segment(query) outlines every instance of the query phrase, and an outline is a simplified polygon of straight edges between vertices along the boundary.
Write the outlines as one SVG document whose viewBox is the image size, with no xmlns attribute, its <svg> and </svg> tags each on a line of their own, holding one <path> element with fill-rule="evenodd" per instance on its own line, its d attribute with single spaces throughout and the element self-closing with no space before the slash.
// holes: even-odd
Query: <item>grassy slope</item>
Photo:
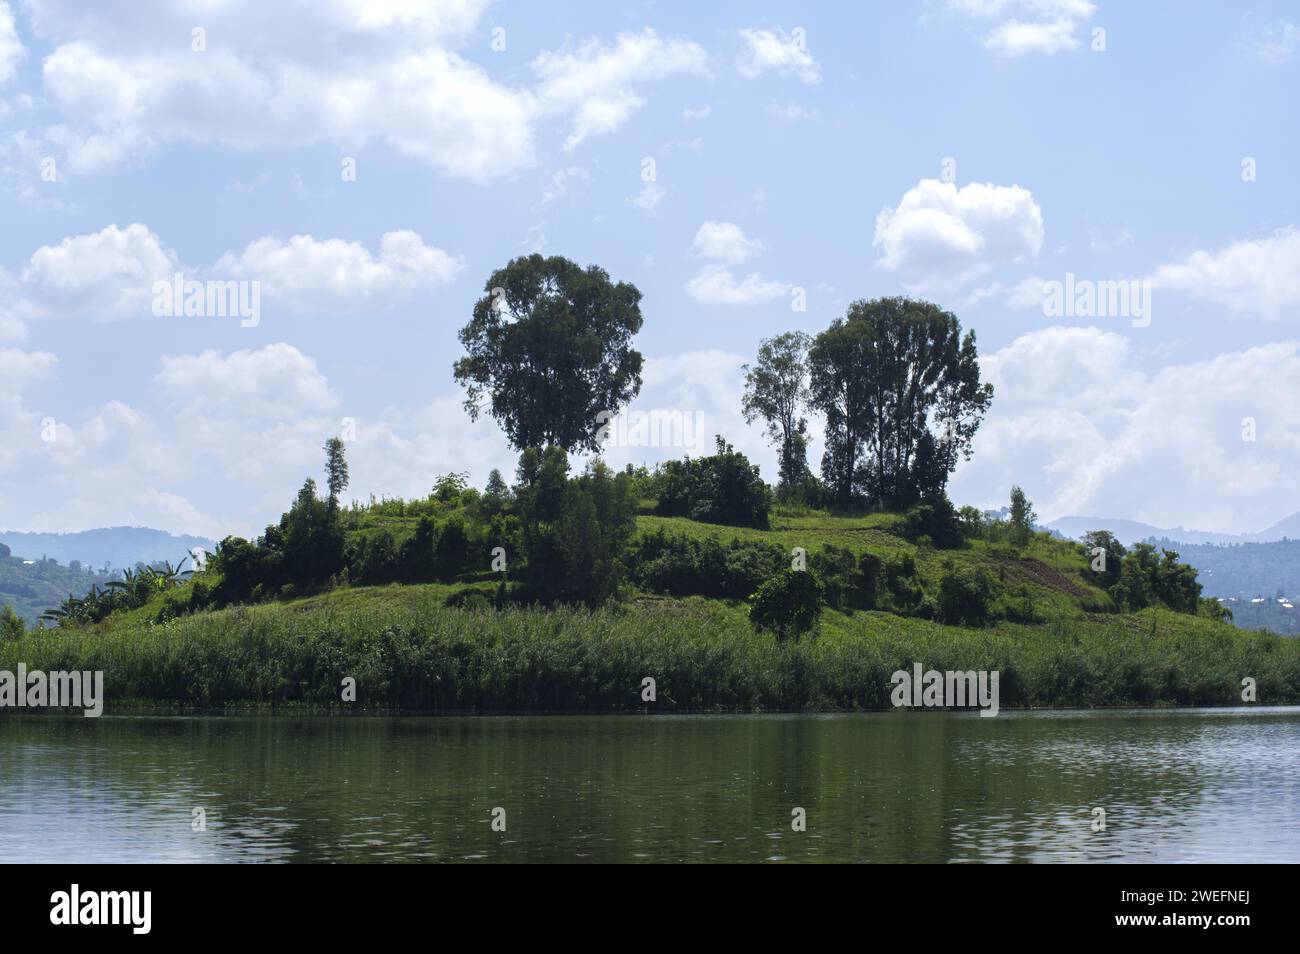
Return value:
<svg viewBox="0 0 1300 954">
<path fill-rule="evenodd" d="M 36 633 L 0 647 L 0 669 L 14 669 L 20 659 L 33 669 L 104 669 L 109 698 L 201 706 L 252 703 L 332 705 L 345 675 L 357 679 L 359 705 L 374 708 L 510 710 L 641 709 L 641 680 L 650 675 L 658 682 L 655 709 L 887 708 L 890 673 L 919 661 L 929 669 L 1000 669 L 1003 706 L 1239 703 L 1241 677 L 1257 679 L 1260 703 L 1300 702 L 1300 643 L 1162 610 L 1130 615 L 1094 612 L 1109 607 L 1109 598 L 1085 578 L 1085 560 L 1078 546 L 1039 537 L 1023 559 L 980 543 L 960 551 L 919 550 L 892 533 L 893 517 L 839 518 L 816 516 L 777 516 L 770 531 L 737 530 L 665 518 L 639 517 L 641 529 L 759 538 L 814 550 L 827 543 L 880 553 L 912 552 L 927 589 L 936 583 L 944 560 L 976 564 L 1031 592 L 1045 624 L 963 629 L 878 612 L 826 613 L 816 637 L 785 645 L 750 629 L 743 604 L 636 594 L 626 605 L 600 611 L 512 609 L 502 613 L 446 608 L 443 600 L 464 583 L 350 588 L 280 603 L 205 613 L 158 626 L 150 622 L 159 607 L 147 606 L 86 631 Z M 408 520 L 383 517 L 382 522 L 400 534 Z"/>
</svg>

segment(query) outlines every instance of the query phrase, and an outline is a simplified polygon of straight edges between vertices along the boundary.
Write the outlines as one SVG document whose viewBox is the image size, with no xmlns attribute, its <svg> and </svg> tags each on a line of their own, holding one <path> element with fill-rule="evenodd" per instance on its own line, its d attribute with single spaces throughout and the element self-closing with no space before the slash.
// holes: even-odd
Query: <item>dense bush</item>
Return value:
<svg viewBox="0 0 1300 954">
<path fill-rule="evenodd" d="M 725 544 L 712 537 L 701 539 L 659 531 L 638 537 L 633 543 L 626 558 L 630 577 L 642 589 L 677 596 L 697 595 L 717 598 L 744 599 L 754 592 L 760 584 L 788 565 L 790 558 L 788 552 L 778 544 L 735 540 Z"/>
<path fill-rule="evenodd" d="M 716 440 L 716 453 L 712 456 L 665 462 L 656 479 L 658 498 L 656 513 L 665 516 L 682 516 L 702 522 L 764 529 L 768 527 L 771 493 L 760 477 L 757 465 L 751 465 L 745 455 L 736 451 L 719 436 Z"/>
<path fill-rule="evenodd" d="M 939 585 L 936 612 L 937 620 L 948 625 L 963 626 L 983 626 L 993 618 L 993 602 L 997 594 L 997 586 L 982 567 L 972 571 L 957 568 L 951 561 L 946 561 Z"/>
<path fill-rule="evenodd" d="M 820 614 L 825 594 L 822 585 L 814 571 L 785 568 L 762 584 L 753 595 L 749 617 L 754 628 L 775 632 L 779 641 L 791 635 L 797 640 L 801 634 L 812 628 Z"/>
<path fill-rule="evenodd" d="M 569 480 L 567 455 L 554 446 L 540 455 L 530 449 L 521 454 L 518 485 L 515 490 L 526 557 L 521 598 L 545 603 L 566 602 L 596 606 L 617 596 L 623 573 L 622 555 L 635 527 L 636 499 L 632 477 L 625 473 L 614 474 L 601 461 L 593 461 L 582 475 Z"/>
<path fill-rule="evenodd" d="M 22 619 L 18 617 L 8 605 L 0 605 L 0 640 L 11 639 L 16 639 L 24 635 L 26 628 Z"/>
<path fill-rule="evenodd" d="M 1164 548 L 1158 556 L 1155 547 L 1147 543 L 1138 543 L 1123 557 L 1117 581 L 1109 590 L 1117 605 L 1135 611 L 1158 602 L 1177 612 L 1196 614 L 1201 607 L 1201 586 L 1196 579 L 1196 569 L 1179 561 L 1179 553 Z"/>
<path fill-rule="evenodd" d="M 962 523 L 947 496 L 938 496 L 914 505 L 905 512 L 901 528 L 902 536 L 913 542 L 917 542 L 927 537 L 936 548 L 945 549 L 959 546 L 963 542 Z"/>
</svg>

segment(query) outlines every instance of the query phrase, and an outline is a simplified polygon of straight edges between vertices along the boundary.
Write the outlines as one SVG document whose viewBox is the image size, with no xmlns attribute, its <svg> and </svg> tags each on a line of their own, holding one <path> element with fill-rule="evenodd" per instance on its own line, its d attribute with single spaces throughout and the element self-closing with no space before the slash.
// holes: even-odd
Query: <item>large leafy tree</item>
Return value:
<svg viewBox="0 0 1300 954">
<path fill-rule="evenodd" d="M 764 420 L 770 441 L 778 446 L 780 487 L 787 494 L 801 484 L 808 472 L 806 460 L 806 420 L 804 413 L 808 397 L 807 353 L 812 339 L 804 332 L 789 332 L 761 341 L 755 365 L 745 365 L 745 384 L 741 408 L 748 424 L 760 419 Z"/>
<path fill-rule="evenodd" d="M 992 400 L 993 386 L 981 382 L 974 332 L 963 334 L 955 316 L 933 304 L 904 298 L 885 298 L 851 303 L 846 315 L 815 339 L 809 352 L 812 404 L 826 415 L 827 431 L 822 475 L 842 506 L 859 499 L 883 508 L 903 509 L 924 498 L 940 497 L 959 458 L 969 457 L 971 442 Z"/>
<path fill-rule="evenodd" d="M 455 379 L 467 389 L 465 408 L 474 420 L 485 407 L 498 422 L 515 448 L 558 446 L 569 452 L 599 450 L 600 412 L 616 413 L 641 390 L 642 355 L 631 347 L 632 337 L 641 329 L 640 293 L 633 284 L 612 282 L 604 269 L 594 266 L 584 269 L 563 257 L 534 255 L 517 258 L 491 275 L 469 321 L 458 335 L 468 354 L 454 364 Z"/>
</svg>

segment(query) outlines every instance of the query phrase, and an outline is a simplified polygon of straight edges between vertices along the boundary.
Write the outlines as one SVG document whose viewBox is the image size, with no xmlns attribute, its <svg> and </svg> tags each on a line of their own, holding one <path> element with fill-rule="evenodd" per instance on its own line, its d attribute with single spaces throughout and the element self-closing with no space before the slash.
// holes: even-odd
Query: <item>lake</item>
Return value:
<svg viewBox="0 0 1300 954">
<path fill-rule="evenodd" d="M 1211 710 L 1005 712 L 993 719 L 966 713 L 905 712 L 829 715 L 366 717 L 128 717 L 0 716 L 0 859 L 38 862 L 731 861 L 956 862 L 1017 861 L 1300 862 L 1300 707 Z M 801 808 L 807 830 L 791 830 Z"/>
</svg>

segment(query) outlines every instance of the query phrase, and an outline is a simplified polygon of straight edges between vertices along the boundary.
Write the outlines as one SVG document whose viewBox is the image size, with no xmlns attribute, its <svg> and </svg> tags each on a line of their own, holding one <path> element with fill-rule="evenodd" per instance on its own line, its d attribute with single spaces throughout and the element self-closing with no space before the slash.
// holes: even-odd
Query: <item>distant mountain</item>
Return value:
<svg viewBox="0 0 1300 954">
<path fill-rule="evenodd" d="M 13 556 L 35 561 L 47 558 L 68 566 L 74 561 L 100 571 L 106 564 L 112 568 L 121 569 L 133 567 L 138 563 L 150 564 L 164 560 L 175 563 L 198 547 L 210 552 L 215 548 L 214 542 L 203 537 L 176 535 L 154 529 L 139 527 L 113 527 L 70 533 L 35 533 L 0 531 L 0 541 L 11 549 Z"/>
<path fill-rule="evenodd" d="M 29 626 L 34 625 L 43 612 L 56 606 L 68 595 L 83 596 L 93 584 L 102 587 L 107 583 L 109 576 L 89 570 L 83 566 L 72 568 L 50 560 L 32 560 L 8 554 L 6 544 L 0 543 L 0 605 L 10 606 Z"/>
<path fill-rule="evenodd" d="M 1257 533 L 1237 534 L 1182 528 L 1163 528 L 1137 521 L 1111 518 L 1068 516 L 1052 521 L 1044 526 L 1068 538 L 1079 539 L 1090 530 L 1108 530 L 1125 545 L 1153 538 L 1170 540 L 1190 544 L 1230 544 L 1275 542 L 1285 538 L 1300 539 L 1300 511 Z"/>
<path fill-rule="evenodd" d="M 1177 551 L 1183 561 L 1195 568 L 1205 596 L 1219 598 L 1233 611 L 1236 625 L 1251 629 L 1268 629 L 1286 635 L 1300 634 L 1300 611 L 1295 600 L 1300 597 L 1300 513 L 1296 513 L 1255 534 L 1230 534 L 1175 528 L 1161 528 L 1135 521 L 1087 517 L 1066 517 L 1049 523 L 1048 528 L 1077 540 L 1090 530 L 1108 530 L 1127 546 L 1148 540 L 1158 547 Z"/>
</svg>

